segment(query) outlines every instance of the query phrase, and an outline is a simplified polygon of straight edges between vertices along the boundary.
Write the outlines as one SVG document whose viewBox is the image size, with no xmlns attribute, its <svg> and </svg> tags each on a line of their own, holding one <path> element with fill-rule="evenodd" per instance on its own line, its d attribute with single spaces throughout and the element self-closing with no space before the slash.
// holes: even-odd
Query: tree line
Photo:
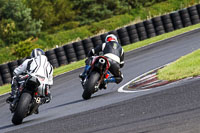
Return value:
<svg viewBox="0 0 200 133">
<path fill-rule="evenodd" d="M 0 47 L 9 46 L 7 45 L 16 44 L 21 41 L 31 37 L 38 37 L 42 31 L 43 32 L 53 33 L 60 29 L 65 30 L 72 29 L 84 25 L 88 25 L 94 22 L 97 22 L 109 18 L 113 16 L 122 14 L 126 13 L 130 13 L 130 10 L 142 7 L 149 6 L 157 2 L 165 1 L 167 0 L 0 0 Z"/>
</svg>

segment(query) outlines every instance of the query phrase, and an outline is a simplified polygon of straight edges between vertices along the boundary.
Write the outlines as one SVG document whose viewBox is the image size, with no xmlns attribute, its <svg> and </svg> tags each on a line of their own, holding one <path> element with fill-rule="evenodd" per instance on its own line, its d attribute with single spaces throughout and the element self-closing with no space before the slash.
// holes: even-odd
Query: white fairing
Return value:
<svg viewBox="0 0 200 133">
<path fill-rule="evenodd" d="M 45 85 L 45 84 L 49 85 L 53 85 L 53 69 L 52 65 L 48 62 L 47 57 L 43 55 L 39 55 L 41 56 L 38 56 L 34 58 L 25 60 L 22 64 L 23 65 L 18 66 L 14 71 L 15 74 L 19 75 L 23 73 L 24 72 L 31 74 L 33 76 L 38 77 L 39 80 L 41 84 L 38 89 L 42 91 L 44 91 Z M 41 78 L 42 77 L 44 78 Z M 42 93 L 43 95 L 43 92 Z"/>
<path fill-rule="evenodd" d="M 117 55 L 110 53 L 106 54 L 104 56 L 109 58 L 115 61 L 120 64 L 120 59 Z"/>
</svg>

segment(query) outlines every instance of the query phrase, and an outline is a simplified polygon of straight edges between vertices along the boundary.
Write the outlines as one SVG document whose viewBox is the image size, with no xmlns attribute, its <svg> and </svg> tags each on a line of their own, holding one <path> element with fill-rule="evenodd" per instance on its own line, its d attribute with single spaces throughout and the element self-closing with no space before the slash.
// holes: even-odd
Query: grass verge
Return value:
<svg viewBox="0 0 200 133">
<path fill-rule="evenodd" d="M 200 49 L 199 49 L 195 51 L 178 59 L 178 60 L 163 68 L 158 71 L 158 78 L 162 80 L 168 80 L 170 81 L 182 79 L 189 77 L 197 76 L 200 75 Z"/>
<path fill-rule="evenodd" d="M 181 29 L 168 33 L 158 36 L 145 40 L 135 43 L 125 46 L 123 46 L 125 52 L 126 52 L 142 47 L 150 44 L 153 43 L 169 38 L 174 36 L 179 35 L 186 32 L 199 28 L 200 28 L 200 24 L 195 24 L 197 25 L 194 25 Z M 70 71 L 81 67 L 85 65 L 84 62 L 84 60 L 80 60 L 82 61 L 75 62 L 68 65 L 62 66 L 58 68 L 57 67 L 54 71 L 54 76 L 56 76 L 62 74 L 62 73 Z M 5 85 L 0 87 L 0 94 L 3 94 L 10 91 L 9 87 L 5 87 L 8 85 Z"/>
<path fill-rule="evenodd" d="M 3 94 L 10 92 L 11 84 L 7 84 L 0 87 L 0 95 Z"/>
</svg>

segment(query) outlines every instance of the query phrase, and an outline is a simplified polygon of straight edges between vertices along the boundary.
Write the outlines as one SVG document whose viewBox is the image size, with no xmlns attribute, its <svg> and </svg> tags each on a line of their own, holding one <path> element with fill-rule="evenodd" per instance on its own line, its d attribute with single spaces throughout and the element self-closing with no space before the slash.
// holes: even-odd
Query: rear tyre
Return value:
<svg viewBox="0 0 200 133">
<path fill-rule="evenodd" d="M 84 86 L 84 91 L 82 95 L 83 99 L 87 100 L 91 98 L 91 96 L 95 91 L 95 86 L 98 80 L 99 80 L 100 74 L 98 72 L 94 71 L 93 71 L 90 76 L 86 82 Z"/>
<path fill-rule="evenodd" d="M 17 125 L 21 124 L 23 120 L 26 116 L 28 112 L 28 108 L 32 98 L 31 94 L 25 92 L 25 94 L 24 92 L 21 96 L 15 112 L 12 119 L 12 123 L 16 125 Z"/>
</svg>

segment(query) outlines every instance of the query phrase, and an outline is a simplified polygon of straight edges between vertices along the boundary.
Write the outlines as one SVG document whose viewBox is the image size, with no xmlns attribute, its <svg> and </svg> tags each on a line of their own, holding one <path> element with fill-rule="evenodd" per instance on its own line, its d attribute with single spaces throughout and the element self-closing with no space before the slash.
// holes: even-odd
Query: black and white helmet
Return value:
<svg viewBox="0 0 200 133">
<path fill-rule="evenodd" d="M 33 49 L 31 53 L 31 57 L 34 58 L 32 57 L 36 57 L 40 55 L 45 55 L 45 53 L 42 49 L 38 48 L 34 49 Z"/>
</svg>

